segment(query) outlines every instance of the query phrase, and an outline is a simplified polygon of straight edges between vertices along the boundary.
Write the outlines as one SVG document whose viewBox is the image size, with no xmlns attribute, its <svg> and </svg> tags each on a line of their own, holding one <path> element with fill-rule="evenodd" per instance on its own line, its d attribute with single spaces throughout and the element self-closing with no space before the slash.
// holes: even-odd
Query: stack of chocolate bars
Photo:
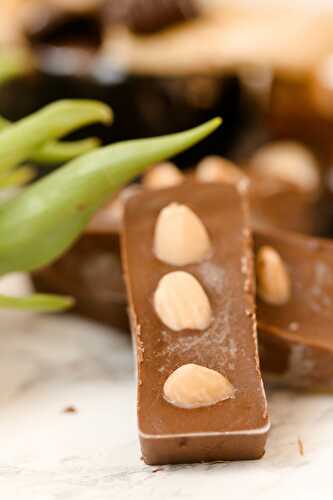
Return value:
<svg viewBox="0 0 333 500">
<path fill-rule="evenodd" d="M 205 157 L 194 170 L 184 174 L 171 163 L 157 165 L 146 174 L 141 183 L 129 186 L 96 215 L 86 233 L 67 255 L 34 276 L 37 287 L 42 290 L 75 293 L 82 312 L 114 326 L 126 325 L 127 307 L 136 353 L 137 369 L 139 431 L 144 461 L 150 464 L 159 464 L 217 460 L 255 459 L 263 455 L 269 427 L 267 405 L 261 377 L 290 387 L 314 390 L 333 390 L 333 242 L 310 235 L 320 232 L 325 221 L 318 217 L 321 210 L 321 175 L 317 160 L 307 149 L 295 144 L 276 143 L 257 151 L 243 170 L 222 157 Z M 121 262 L 127 291 L 122 281 Z M 259 336 L 259 353 L 257 341 L 257 323 Z"/>
<path fill-rule="evenodd" d="M 333 385 L 333 242 L 333 222 L 333 103 L 333 15 L 328 11 L 321 15 L 299 6 L 250 6 L 212 0 L 13 0 L 0 3 L 0 50 L 16 47 L 30 56 L 32 70 L 0 88 L 0 113 L 13 120 L 55 99 L 66 97 L 97 98 L 112 104 L 117 122 L 111 138 L 102 129 L 95 132 L 107 141 L 160 134 L 191 127 L 217 114 L 224 118 L 223 134 L 214 133 L 208 140 L 176 159 L 183 172 L 170 162 L 153 167 L 141 181 L 122 190 L 91 222 L 85 233 L 61 259 L 32 275 L 37 290 L 74 295 L 79 313 L 128 332 L 129 316 L 137 356 L 139 429 L 144 461 L 155 464 L 213 460 L 258 458 L 263 454 L 269 425 L 266 401 L 261 378 L 295 388 L 332 391 Z"/>
</svg>

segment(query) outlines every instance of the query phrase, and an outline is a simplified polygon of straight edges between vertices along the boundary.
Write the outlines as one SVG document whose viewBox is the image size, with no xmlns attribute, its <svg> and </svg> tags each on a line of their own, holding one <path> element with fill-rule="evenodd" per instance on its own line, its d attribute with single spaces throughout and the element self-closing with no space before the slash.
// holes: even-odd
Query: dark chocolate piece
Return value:
<svg viewBox="0 0 333 500">
<path fill-rule="evenodd" d="M 266 402 L 258 362 L 254 300 L 254 284 L 250 233 L 244 211 L 244 201 L 237 190 L 232 186 L 221 184 L 196 184 L 187 183 L 177 187 L 140 194 L 131 199 L 126 206 L 123 236 L 123 262 L 127 284 L 131 325 L 137 352 L 138 374 L 138 411 L 140 439 L 144 461 L 149 464 L 160 464 L 218 460 L 251 459 L 260 458 L 263 454 L 269 427 Z M 212 254 L 203 262 L 180 267 L 171 266 L 156 259 L 153 250 L 153 238 L 156 221 L 161 209 L 174 202 L 185 204 L 199 217 L 207 230 L 212 242 Z M 173 331 L 164 325 L 155 312 L 153 302 L 154 293 L 161 278 L 171 271 L 186 271 L 197 279 L 207 294 L 212 308 L 213 318 L 212 324 L 205 331 L 191 330 Z M 236 390 L 235 397 L 211 406 L 193 409 L 179 408 L 167 402 L 163 397 L 163 386 L 167 378 L 174 370 L 187 363 L 193 363 L 213 369 L 227 377 Z"/>
<path fill-rule="evenodd" d="M 325 104 L 325 108 L 328 112 L 328 114 L 321 113 L 316 105 L 314 91 L 311 85 L 311 79 L 292 80 L 280 77 L 275 79 L 273 85 L 269 108 L 267 110 L 266 121 L 273 137 L 278 138 L 289 138 L 298 140 L 312 147 L 315 151 L 319 153 L 324 165 L 331 165 L 333 154 L 332 143 L 331 139 L 333 130 L 333 118 L 331 108 Z"/>
<path fill-rule="evenodd" d="M 133 32 L 145 34 L 157 32 L 173 24 L 195 17 L 197 14 L 197 8 L 193 0 L 123 0 L 119 3 L 112 0 L 107 2 L 106 13 L 108 23 L 117 23 L 124 24 Z"/>
<path fill-rule="evenodd" d="M 290 276 L 291 292 L 289 300 L 284 305 L 272 305 L 258 298 L 257 311 L 259 329 L 260 349 L 262 368 L 271 379 L 276 379 L 285 383 L 289 386 L 308 389 L 333 390 L 333 243 L 326 240 L 279 231 L 271 229 L 254 233 L 256 250 L 265 245 L 273 248 L 278 252 L 284 263 Z"/>
<path fill-rule="evenodd" d="M 88 47 L 92 50 L 96 50 L 101 46 L 102 40 L 102 32 L 101 23 L 96 13 L 88 12 L 67 12 L 54 6 L 50 6 L 36 8 L 34 14 L 30 15 L 31 21 L 26 28 L 28 38 L 34 47 L 48 46 L 59 47 L 76 47 L 80 46 L 83 48 Z"/>
<path fill-rule="evenodd" d="M 35 288 L 41 292 L 52 292 L 74 296 L 76 303 L 74 310 L 88 317 L 117 328 L 128 329 L 127 303 L 121 268 L 119 245 L 119 237 L 117 233 L 109 232 L 105 234 L 99 233 L 85 233 L 66 254 L 50 265 L 33 273 L 32 277 Z"/>
</svg>

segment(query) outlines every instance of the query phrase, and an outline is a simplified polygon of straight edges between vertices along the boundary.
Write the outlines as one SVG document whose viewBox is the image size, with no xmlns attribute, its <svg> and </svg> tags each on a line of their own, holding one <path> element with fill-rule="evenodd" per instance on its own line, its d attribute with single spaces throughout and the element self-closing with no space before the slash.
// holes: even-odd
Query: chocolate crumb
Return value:
<svg viewBox="0 0 333 500">
<path fill-rule="evenodd" d="M 304 446 L 302 441 L 299 437 L 297 441 L 297 442 L 300 455 L 303 456 L 304 456 Z"/>
<path fill-rule="evenodd" d="M 69 406 L 65 408 L 64 407 L 63 413 L 77 413 L 77 410 L 75 406 Z"/>
<path fill-rule="evenodd" d="M 182 447 L 186 446 L 188 442 L 187 438 L 181 438 L 179 441 L 179 446 Z"/>
<path fill-rule="evenodd" d="M 156 473 L 157 472 L 163 471 L 163 468 L 162 467 L 158 467 L 158 468 L 152 470 L 152 473 Z"/>
</svg>

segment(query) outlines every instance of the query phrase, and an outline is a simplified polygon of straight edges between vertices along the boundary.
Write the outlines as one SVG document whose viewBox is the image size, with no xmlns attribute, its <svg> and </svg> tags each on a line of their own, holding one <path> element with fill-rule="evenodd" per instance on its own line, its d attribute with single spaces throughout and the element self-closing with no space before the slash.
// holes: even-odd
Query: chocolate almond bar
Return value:
<svg viewBox="0 0 333 500">
<path fill-rule="evenodd" d="M 223 460 L 255 459 L 263 456 L 269 425 L 266 400 L 259 369 L 254 298 L 254 283 L 251 242 L 244 199 L 234 186 L 223 184 L 188 183 L 167 189 L 140 193 L 126 204 L 123 235 L 122 254 L 128 295 L 131 326 L 137 353 L 138 385 L 138 423 L 143 459 L 148 464 L 161 464 Z"/>
<path fill-rule="evenodd" d="M 270 229 L 255 232 L 255 244 L 257 253 L 258 300 L 257 305 L 261 361 L 263 369 L 269 379 L 277 380 L 293 387 L 308 389 L 333 390 L 333 243 L 327 240 Z M 261 255 L 261 261 L 258 266 L 258 255 Z"/>
</svg>

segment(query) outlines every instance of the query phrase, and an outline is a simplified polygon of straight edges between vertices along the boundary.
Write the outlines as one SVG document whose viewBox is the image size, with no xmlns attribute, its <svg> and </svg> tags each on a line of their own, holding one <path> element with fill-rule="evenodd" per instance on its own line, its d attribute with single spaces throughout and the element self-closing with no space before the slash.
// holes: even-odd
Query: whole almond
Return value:
<svg viewBox="0 0 333 500">
<path fill-rule="evenodd" d="M 245 180 L 247 177 L 235 164 L 228 160 L 224 158 L 217 156 L 208 156 L 199 163 L 197 167 L 196 174 L 197 179 L 201 182 L 220 182 L 232 184 L 237 184 L 243 180 Z"/>
<path fill-rule="evenodd" d="M 179 271 L 166 274 L 160 281 L 154 295 L 154 306 L 156 313 L 162 322 L 170 329 L 176 331 L 180 331 L 184 329 L 204 330 L 209 327 L 212 320 L 212 313 L 210 304 L 207 296 L 204 290 L 196 278 L 187 272 Z"/>
<path fill-rule="evenodd" d="M 180 171 L 173 163 L 169 162 L 165 162 L 155 166 L 146 173 L 143 179 L 143 184 L 145 188 L 152 189 L 158 189 L 170 187 L 183 183 L 184 177 Z"/>
<path fill-rule="evenodd" d="M 227 378 L 220 373 L 216 371 L 200 365 L 194 364 L 185 364 L 174 371 L 167 379 L 164 385 L 164 399 L 171 404 L 180 408 L 191 409 L 213 405 L 224 400 L 229 399 L 234 397 L 235 392 L 234 388 Z"/>
<path fill-rule="evenodd" d="M 265 302 L 274 305 L 283 305 L 290 299 L 291 291 L 291 287 L 290 278 L 286 268 L 278 252 L 269 246 L 264 246 L 259 249 L 256 260 L 257 292 L 260 298 Z"/>
<path fill-rule="evenodd" d="M 312 192 L 318 190 L 320 186 L 320 177 L 318 164 L 314 156 L 306 147 L 299 143 L 290 141 L 279 141 L 265 145 L 256 151 L 250 161 L 250 169 L 256 173 L 265 176 L 271 176 L 290 183 L 294 185 L 299 189 L 305 192 Z"/>
<path fill-rule="evenodd" d="M 181 266 L 202 261 L 208 256 L 211 250 L 211 243 L 206 229 L 197 215 L 188 206 L 175 203 L 171 203 L 161 211 L 156 222 L 154 238 L 154 252 L 156 257 L 160 260 L 169 264 L 177 266 Z"/>
</svg>

